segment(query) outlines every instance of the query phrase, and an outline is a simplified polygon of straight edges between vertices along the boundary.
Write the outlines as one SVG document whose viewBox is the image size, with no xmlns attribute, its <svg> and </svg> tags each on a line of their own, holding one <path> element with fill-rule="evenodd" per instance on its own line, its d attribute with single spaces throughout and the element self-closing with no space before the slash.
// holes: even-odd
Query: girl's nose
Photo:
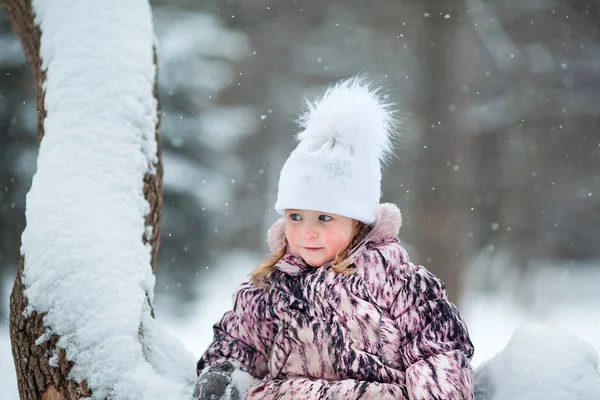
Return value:
<svg viewBox="0 0 600 400">
<path fill-rule="evenodd" d="M 308 226 L 303 229 L 303 238 L 306 240 L 316 239 L 318 235 L 317 230 L 310 226 Z"/>
</svg>

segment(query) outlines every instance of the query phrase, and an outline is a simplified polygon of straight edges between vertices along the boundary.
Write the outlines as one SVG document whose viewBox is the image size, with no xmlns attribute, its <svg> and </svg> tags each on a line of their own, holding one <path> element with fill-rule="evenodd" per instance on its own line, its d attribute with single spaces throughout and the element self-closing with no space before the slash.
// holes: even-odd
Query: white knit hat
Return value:
<svg viewBox="0 0 600 400">
<path fill-rule="evenodd" d="M 377 208 L 380 199 L 381 165 L 391 153 L 394 130 L 394 118 L 389 104 L 381 100 L 378 89 L 370 87 L 364 79 L 355 77 L 338 83 L 327 90 L 324 95 L 313 103 L 308 102 L 308 110 L 300 119 L 300 124 L 303 129 L 297 136 L 299 143 L 296 149 L 292 152 L 281 170 L 275 209 L 282 214 L 285 209 L 305 209 L 341 215 L 371 224 L 375 221 Z"/>
</svg>

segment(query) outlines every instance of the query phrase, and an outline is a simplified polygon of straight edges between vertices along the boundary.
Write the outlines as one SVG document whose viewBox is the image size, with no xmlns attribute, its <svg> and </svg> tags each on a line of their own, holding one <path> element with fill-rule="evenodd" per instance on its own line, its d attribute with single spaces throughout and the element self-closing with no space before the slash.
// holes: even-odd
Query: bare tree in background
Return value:
<svg viewBox="0 0 600 400">
<path fill-rule="evenodd" d="M 0 6 L 0 36 L 4 44 L 3 48 L 0 52 L 3 56 L 0 65 L 0 74 L 3 78 L 0 82 L 0 189 L 0 251 L 0 279 L 4 279 L 8 272 L 13 273 L 18 258 L 19 248 L 19 234 L 23 231 L 25 223 L 24 212 L 24 192 L 23 187 L 28 183 L 31 170 L 28 163 L 22 163 L 26 159 L 30 159 L 34 150 L 37 146 L 34 131 L 35 126 L 26 116 L 30 94 L 33 90 L 29 71 L 27 71 L 23 54 L 12 51 L 16 46 L 20 52 L 18 40 L 14 36 L 7 16 Z M 3 306 L 8 301 L 8 291 L 5 291 L 5 285 L 0 285 L 0 320 L 8 319 L 8 307 Z"/>
<path fill-rule="evenodd" d="M 475 246 L 493 256 L 496 250 L 501 250 L 506 258 L 502 271 L 486 271 L 484 290 L 498 289 L 504 285 L 496 279 L 516 274 L 522 304 L 529 305 L 531 294 L 529 276 L 540 262 L 564 263 L 566 271 L 577 261 L 598 259 L 597 229 L 600 216 L 597 196 L 592 195 L 597 183 L 598 160 L 597 153 L 600 114 L 595 106 L 600 96 L 597 38 L 600 32 L 596 23 L 598 6 L 588 2 L 540 2 L 525 0 L 510 8 L 499 2 L 480 0 L 466 0 L 474 38 L 471 62 L 473 72 L 466 83 L 476 94 L 479 102 L 470 105 L 468 112 L 477 150 L 473 155 L 476 166 L 474 180 L 478 189 L 475 208 L 482 229 L 477 232 Z"/>
<path fill-rule="evenodd" d="M 22 276 L 25 260 L 21 257 L 10 301 L 10 334 L 20 396 L 21 400 L 57 400 L 76 399 L 91 396 L 91 391 L 86 382 L 76 382 L 68 378 L 69 372 L 74 365 L 63 349 L 57 350 L 56 345 L 59 338 L 56 334 L 44 341 L 37 340 L 47 331 L 43 321 L 44 314 L 32 313 L 25 317 L 23 313 L 29 301 L 24 294 Z M 14 30 L 20 39 L 27 59 L 33 73 L 37 92 L 38 124 L 37 129 L 38 141 L 42 142 L 44 135 L 44 120 L 46 116 L 44 100 L 44 83 L 46 74 L 41 68 L 40 47 L 41 31 L 34 21 L 31 0 L 2 0 L 2 4 L 10 18 Z M 156 265 L 161 212 L 162 168 L 159 145 L 158 152 L 158 161 L 156 165 L 156 174 L 147 174 L 144 179 L 144 195 L 150 207 L 145 223 L 147 227 L 152 227 L 152 235 L 148 240 L 139 237 L 152 247 L 152 267 Z M 49 358 L 58 351 L 58 366 L 50 365 Z M 143 330 L 140 324 L 139 341 L 143 342 Z M 156 138 L 158 142 L 159 126 L 157 122 L 156 129 Z M 154 96 L 158 99 L 158 93 L 155 86 Z"/>
<path fill-rule="evenodd" d="M 460 87 L 468 72 L 468 48 L 461 33 L 463 20 L 466 14 L 464 3 L 460 1 L 442 2 L 435 3 L 427 2 L 420 3 L 420 14 L 424 16 L 418 39 L 419 58 L 424 72 L 422 78 L 422 97 L 414 100 L 418 105 L 415 112 L 420 121 L 420 146 L 415 166 L 415 185 L 419 202 L 415 206 L 417 211 L 411 215 L 411 227 L 420 256 L 417 262 L 424 263 L 436 273 L 445 284 L 451 299 L 457 301 L 462 290 L 462 274 L 465 265 L 471 257 L 472 217 L 471 204 L 473 167 L 471 157 L 471 145 L 464 114 L 464 100 L 461 96 Z"/>
</svg>

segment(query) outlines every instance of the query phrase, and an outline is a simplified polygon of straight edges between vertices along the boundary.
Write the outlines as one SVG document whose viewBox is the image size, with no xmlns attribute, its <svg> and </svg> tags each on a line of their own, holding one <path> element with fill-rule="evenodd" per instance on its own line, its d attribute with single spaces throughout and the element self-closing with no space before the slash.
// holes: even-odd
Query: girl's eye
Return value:
<svg viewBox="0 0 600 400">
<path fill-rule="evenodd" d="M 293 213 L 289 215 L 289 218 L 294 221 L 298 221 L 302 220 L 302 218 L 299 214 L 295 213 Z"/>
<path fill-rule="evenodd" d="M 331 221 L 333 218 L 332 217 L 327 215 L 322 214 L 319 216 L 319 220 L 321 221 L 328 222 L 326 221 Z"/>
</svg>

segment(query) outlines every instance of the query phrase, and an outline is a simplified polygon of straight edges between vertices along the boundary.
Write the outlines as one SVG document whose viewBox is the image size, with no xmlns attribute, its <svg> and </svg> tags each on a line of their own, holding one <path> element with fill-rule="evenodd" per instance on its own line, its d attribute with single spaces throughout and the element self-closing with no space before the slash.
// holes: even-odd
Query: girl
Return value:
<svg viewBox="0 0 600 400">
<path fill-rule="evenodd" d="M 473 354 L 473 346 L 457 309 L 448 299 L 443 284 L 425 268 L 412 263 L 397 237 L 401 223 L 401 215 L 396 205 L 380 203 L 381 164 L 390 153 L 393 124 L 392 112 L 379 95 L 360 79 L 355 78 L 336 84 L 312 105 L 301 119 L 303 130 L 298 136 L 299 143 L 281 170 L 275 209 L 284 215 L 267 233 L 273 258 L 257 268 L 249 280 L 237 289 L 233 308 L 214 327 L 214 339 L 197 364 L 199 377 L 195 393 L 197 399 L 366 399 L 454 400 L 473 399 L 472 371 L 469 362 Z M 244 385 L 243 373 L 257 379 Z"/>
</svg>

